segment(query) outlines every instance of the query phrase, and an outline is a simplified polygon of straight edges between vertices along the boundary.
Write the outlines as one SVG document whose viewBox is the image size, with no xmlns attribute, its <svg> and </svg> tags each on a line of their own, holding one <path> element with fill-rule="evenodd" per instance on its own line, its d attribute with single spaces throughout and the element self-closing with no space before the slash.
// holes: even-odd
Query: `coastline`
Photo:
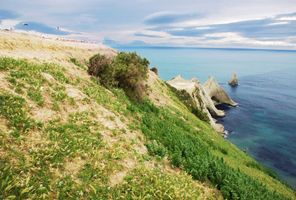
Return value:
<svg viewBox="0 0 296 200">
<path fill-rule="evenodd" d="M 218 83 L 214 78 L 215 77 L 211 77 L 202 85 L 199 80 L 193 77 L 191 80 L 185 80 L 180 74 L 174 78 L 166 82 L 174 88 L 184 93 L 184 92 L 188 94 L 187 100 L 183 102 L 191 109 L 190 107 L 196 108 L 202 111 L 208 118 L 211 125 L 217 132 L 222 134 L 225 136 L 225 130 L 223 125 L 217 122 L 217 117 L 224 117 L 226 113 L 215 106 L 219 105 L 224 104 L 234 107 L 238 105 L 237 103 L 233 101 L 229 95 L 226 92 Z M 189 97 L 189 102 L 188 100 Z"/>
<path fill-rule="evenodd" d="M 28 104 L 28 115 L 34 119 L 43 120 L 45 126 L 52 125 L 47 121 L 59 117 L 67 121 L 77 111 L 78 124 L 86 122 L 85 127 L 94 126 L 89 133 L 88 129 L 82 128 L 83 134 L 70 135 L 69 140 L 84 136 L 98 129 L 100 134 L 99 138 L 108 146 L 98 146 L 107 153 L 124 152 L 123 157 L 117 154 L 109 159 L 94 157 L 90 159 L 86 155 L 102 155 L 85 153 L 62 161 L 62 166 L 67 166 L 66 172 L 79 179 L 78 173 L 73 173 L 73 168 L 69 167 L 74 162 L 82 163 L 79 169 L 84 169 L 83 165 L 90 166 L 97 166 L 91 161 L 95 160 L 99 165 L 102 160 L 110 166 L 119 166 L 106 175 L 106 187 L 110 180 L 112 186 L 126 183 L 124 177 L 135 178 L 132 180 L 141 180 L 143 174 L 130 174 L 135 168 L 160 169 L 163 174 L 168 173 L 177 178 L 182 173 L 182 167 L 186 167 L 188 180 L 195 184 L 200 184 L 204 179 L 190 173 L 196 170 L 204 170 L 205 177 L 210 177 L 210 175 L 221 170 L 229 175 L 236 184 L 239 180 L 236 175 L 242 175 L 245 180 L 254 180 L 251 186 L 255 192 L 257 183 L 267 184 L 266 188 L 259 184 L 269 195 L 275 187 L 280 195 L 294 196 L 289 188 L 285 186 L 262 170 L 248 166 L 249 163 L 258 163 L 234 145 L 217 134 L 209 124 L 203 122 L 193 115 L 167 86 L 164 81 L 151 72 L 148 81 L 151 88 L 151 105 L 144 104 L 144 108 L 139 107 L 131 101 L 121 92 L 104 89 L 88 76 L 85 61 L 92 55 L 99 52 L 106 55 L 116 53 L 110 48 L 89 48 L 83 45 L 72 46 L 66 41 L 56 41 L 35 37 L 29 37 L 21 34 L 19 38 L 13 35 L 9 40 L 8 36 L 0 42 L 4 49 L 0 54 L 10 58 L 3 58 L 14 63 L 29 63 L 24 66 L 34 63 L 33 68 L 52 63 L 53 70 L 58 70 L 65 76 L 67 81 L 60 80 L 58 76 L 50 71 L 43 71 L 36 79 L 40 78 L 43 87 L 41 93 L 46 99 L 52 100 L 51 93 L 45 93 L 43 88 L 55 91 L 55 85 L 63 85 L 67 99 L 69 97 L 69 104 L 60 103 L 61 109 L 55 111 L 47 101 L 44 106 L 39 106 L 27 97 L 27 88 L 23 87 L 24 93 L 16 94 L 15 89 L 8 81 L 11 75 L 9 67 L 5 73 L 1 73 L 1 78 L 4 82 L 2 90 L 11 92 L 11 95 L 17 95 L 23 97 Z M 41 134 L 33 128 L 28 135 L 24 135 L 27 143 L 21 143 L 17 149 L 27 149 L 36 135 L 40 138 L 36 146 L 31 146 L 41 152 L 44 148 L 38 144 L 46 145 L 51 142 L 47 132 Z M 218 102 L 216 97 L 214 102 L 212 98 L 215 93 L 202 85 L 198 93 L 193 94 L 205 93 L 204 99 L 210 106 Z M 165 150 L 166 156 L 161 160 L 153 156 L 147 147 L 147 143 Z M 179 165 L 179 167 L 171 167 L 172 161 L 192 163 L 192 165 Z M 250 188 L 249 184 L 239 188 L 233 187 L 239 194 L 243 192 L 241 188 Z M 70 61 L 72 57 L 83 63 L 82 67 Z M 7 148 L 8 159 L 19 159 L 12 155 Z M 91 112 L 90 119 L 84 120 L 85 112 Z M 211 162 L 213 169 L 209 172 L 207 162 Z M 45 72 L 50 78 L 42 83 Z M 84 149 L 84 142 L 74 147 Z M 178 159 L 170 160 L 174 155 L 183 156 Z M 57 121 L 57 125 L 62 126 L 65 121 Z M 64 140 L 58 138 L 59 145 L 63 145 Z M 177 154 L 172 154 L 168 149 L 175 149 Z M 216 82 L 212 81 L 210 85 L 216 86 Z M 10 178 L 14 181 L 18 174 Z M 71 98 L 75 100 L 76 104 L 71 103 Z M 183 155 L 183 152 L 189 152 L 188 156 Z M 51 150 L 59 152 L 58 147 Z M 15 165 L 21 169 L 24 165 Z M 208 186 L 201 183 L 203 189 Z M 88 124 L 89 120 L 97 123 Z M 195 162 L 190 162 L 191 155 Z M 173 133 L 170 139 L 166 136 Z M 158 134 L 159 137 L 149 138 Z M 98 140 L 96 136 L 90 139 Z M 213 191 L 211 186 L 207 191 Z M 195 95 L 196 100 L 201 96 Z M 150 183 L 146 188 L 151 189 Z M 18 58 L 25 58 L 19 62 Z M 23 68 L 16 68 L 20 70 L 27 70 Z M 138 128 L 137 123 L 143 127 Z M 56 169 L 63 171 L 62 167 Z M 31 73 L 31 68 L 26 72 Z M 144 121 L 146 128 L 142 126 Z M 2 124 L 9 130 L 6 124 Z M 238 167 L 242 171 L 236 171 Z M 40 71 L 34 72 L 39 75 Z M 216 167 L 217 162 L 220 167 Z M 49 165 L 44 165 L 45 169 Z M 179 182 L 176 178 L 174 182 Z M 221 185 L 221 181 L 216 183 Z M 193 82 L 198 81 L 194 78 Z M 201 152 L 199 147 L 203 148 Z"/>
<path fill-rule="evenodd" d="M 288 70 L 278 70 L 274 72 L 249 76 L 240 78 L 241 84 L 237 90 L 226 87 L 227 90 L 234 99 L 240 102 L 240 106 L 235 109 L 228 108 L 224 109 L 227 113 L 224 118 L 219 119 L 220 123 L 224 124 L 225 129 L 229 131 L 229 135 L 227 139 L 249 154 L 261 163 L 274 171 L 280 176 L 283 181 L 288 183 L 291 187 L 296 188 L 295 164 L 295 155 L 296 149 L 292 142 L 295 138 L 294 131 L 296 127 L 294 123 L 295 119 L 295 103 L 293 99 L 295 98 L 295 82 L 294 78 L 296 73 L 295 68 Z"/>
</svg>

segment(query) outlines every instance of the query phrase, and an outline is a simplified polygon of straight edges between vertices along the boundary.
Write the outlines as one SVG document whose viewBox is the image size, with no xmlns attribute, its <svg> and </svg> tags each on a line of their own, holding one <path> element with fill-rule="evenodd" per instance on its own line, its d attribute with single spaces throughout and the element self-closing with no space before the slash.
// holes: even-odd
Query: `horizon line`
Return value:
<svg viewBox="0 0 296 200">
<path fill-rule="evenodd" d="M 137 49 L 143 48 L 147 49 L 151 48 L 166 49 L 200 49 L 219 50 L 226 50 L 233 51 L 231 50 L 244 51 L 275 51 L 292 52 L 296 52 L 296 49 L 281 49 L 263 48 L 256 48 L 240 47 L 242 48 L 236 47 L 197 47 L 179 46 L 164 46 L 152 45 L 142 46 L 124 45 L 110 45 L 102 43 L 105 45 L 116 49 L 120 49 L 121 48 L 126 49 L 130 48 Z"/>
</svg>

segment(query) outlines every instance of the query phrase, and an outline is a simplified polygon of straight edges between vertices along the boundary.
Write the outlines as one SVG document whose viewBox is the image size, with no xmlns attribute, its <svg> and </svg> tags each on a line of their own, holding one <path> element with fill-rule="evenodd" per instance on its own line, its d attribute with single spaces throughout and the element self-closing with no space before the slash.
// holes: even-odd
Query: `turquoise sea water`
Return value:
<svg viewBox="0 0 296 200">
<path fill-rule="evenodd" d="M 159 48 L 124 48 L 123 51 L 135 51 L 150 60 L 152 66 L 158 66 L 160 77 L 166 80 L 170 79 L 179 74 L 186 78 L 196 77 L 203 82 L 210 76 L 214 76 L 218 81 L 229 93 L 235 101 L 239 103 L 239 106 L 235 108 L 223 107 L 227 113 L 226 117 L 219 119 L 229 133 L 228 139 L 247 152 L 260 162 L 277 172 L 282 179 L 296 189 L 296 77 L 296 51 L 246 50 L 212 49 Z M 230 88 L 227 83 L 233 72 L 237 73 L 240 80 L 240 85 L 236 88 Z"/>
</svg>

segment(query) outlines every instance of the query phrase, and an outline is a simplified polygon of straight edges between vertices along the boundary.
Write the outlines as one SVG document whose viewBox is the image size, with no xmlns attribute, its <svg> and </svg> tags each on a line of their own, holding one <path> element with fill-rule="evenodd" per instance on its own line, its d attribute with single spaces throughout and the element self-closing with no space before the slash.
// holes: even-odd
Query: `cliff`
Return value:
<svg viewBox="0 0 296 200">
<path fill-rule="evenodd" d="M 218 83 L 213 77 L 211 77 L 205 82 L 204 86 L 205 90 L 207 93 L 211 98 L 216 105 L 219 104 L 227 104 L 231 106 L 237 106 L 237 103 L 233 101 L 225 91 Z"/>
<path fill-rule="evenodd" d="M 0 199 L 146 199 L 295 199 L 294 191 L 276 178 L 273 174 L 216 132 L 206 121 L 200 119 L 191 111 L 197 111 L 200 117 L 205 112 L 222 116 L 224 114 L 215 108 L 214 103 L 224 102 L 235 105 L 219 88 L 213 80 L 207 87 L 194 80 L 188 81 L 178 78 L 174 85 L 178 88 L 185 88 L 200 110 L 190 110 L 169 86 L 153 72 L 149 72 L 147 80 L 147 100 L 138 103 L 129 98 L 121 88 L 104 88 L 95 78 L 88 75 L 87 71 L 88 61 L 91 56 L 97 53 L 112 57 L 117 55 L 115 50 L 101 45 L 45 38 L 11 32 L 0 32 L 0 181 Z"/>
<path fill-rule="evenodd" d="M 204 112 L 210 120 L 210 123 L 214 129 L 218 132 L 223 133 L 224 129 L 223 125 L 216 123 L 216 120 L 211 116 L 221 117 L 225 116 L 225 115 L 224 111 L 220 110 L 218 110 L 215 106 L 214 102 L 208 92 L 207 88 L 206 88 L 202 85 L 200 83 L 197 79 L 187 80 L 186 80 L 179 75 L 171 80 L 166 82 L 170 85 L 178 90 L 183 90 L 187 92 L 189 94 L 197 108 Z M 211 93 L 212 96 L 215 93 Z M 218 91 L 221 91 L 221 87 L 220 90 Z"/>
</svg>

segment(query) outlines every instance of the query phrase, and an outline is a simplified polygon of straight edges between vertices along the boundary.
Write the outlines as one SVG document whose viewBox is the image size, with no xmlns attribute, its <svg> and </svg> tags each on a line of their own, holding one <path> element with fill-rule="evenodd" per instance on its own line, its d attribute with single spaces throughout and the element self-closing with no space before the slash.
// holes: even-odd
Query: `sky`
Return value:
<svg viewBox="0 0 296 200">
<path fill-rule="evenodd" d="M 122 1 L 116 0 L 10 0 L 0 0 L 0 28 L 12 28 L 18 30 L 45 33 L 67 38 L 88 40 L 107 44 L 113 46 L 170 46 L 193 47 L 232 48 L 258 48 L 281 49 L 296 49 L 296 0 L 181 0 L 128 0 Z"/>
</svg>

